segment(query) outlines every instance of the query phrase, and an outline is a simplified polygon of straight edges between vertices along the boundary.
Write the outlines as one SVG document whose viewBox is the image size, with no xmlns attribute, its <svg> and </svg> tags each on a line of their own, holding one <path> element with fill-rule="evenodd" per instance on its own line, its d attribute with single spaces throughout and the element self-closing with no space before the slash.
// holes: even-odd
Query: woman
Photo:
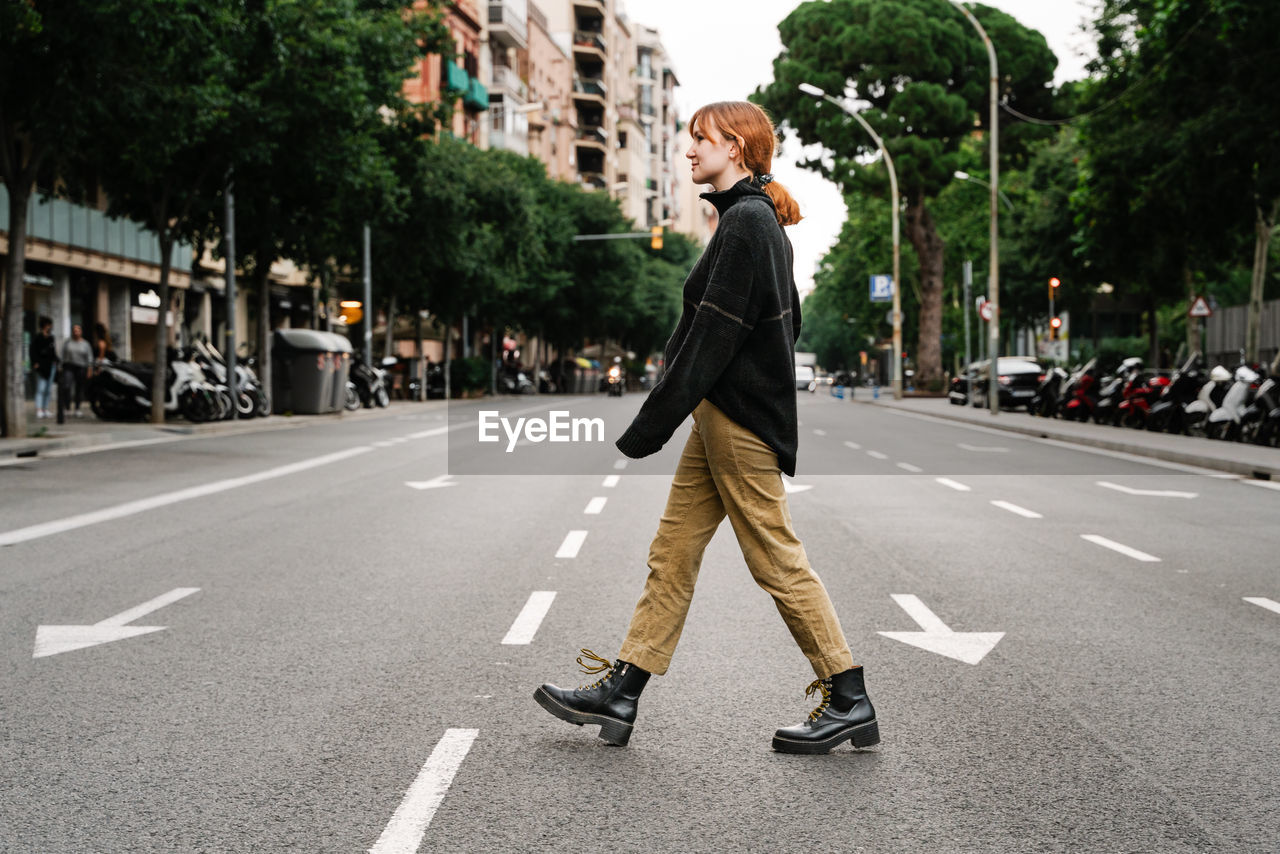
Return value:
<svg viewBox="0 0 1280 854">
<path fill-rule="evenodd" d="M 877 719 L 825 588 L 810 567 L 802 545 L 794 533 L 780 472 L 794 476 L 798 436 L 794 376 L 794 344 L 800 330 L 799 301 L 792 275 L 793 250 L 781 227 L 800 221 L 797 203 L 769 174 L 776 141 L 773 125 L 761 108 L 747 102 L 719 102 L 698 110 L 690 120 L 692 181 L 715 188 L 703 195 L 720 213 L 716 232 L 684 283 L 684 314 L 666 347 L 667 371 L 616 446 L 629 457 L 640 458 L 658 452 L 691 413 L 694 419 L 648 559 L 649 575 L 616 663 L 584 650 L 578 662 L 586 672 L 604 677 L 588 686 L 569 691 L 546 683 L 535 692 L 535 700 L 555 716 L 575 724 L 600 724 L 600 737 L 610 744 L 626 745 L 633 729 L 638 698 L 651 674 L 665 674 L 688 612 L 703 552 L 723 519 L 729 517 L 752 576 L 770 595 L 817 677 L 806 694 L 822 693 L 822 701 L 801 725 L 777 730 L 773 749 L 791 753 L 825 753 L 846 740 L 861 748 L 879 743 Z"/>
</svg>

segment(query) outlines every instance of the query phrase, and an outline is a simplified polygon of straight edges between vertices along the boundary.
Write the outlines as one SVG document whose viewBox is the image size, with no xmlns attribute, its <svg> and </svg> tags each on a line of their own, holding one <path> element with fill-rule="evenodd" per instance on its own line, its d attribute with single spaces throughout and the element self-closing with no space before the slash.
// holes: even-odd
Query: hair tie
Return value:
<svg viewBox="0 0 1280 854">
<path fill-rule="evenodd" d="M 764 173 L 759 176 L 758 181 L 759 185 L 762 187 L 774 181 L 774 176 L 770 173 Z"/>
</svg>

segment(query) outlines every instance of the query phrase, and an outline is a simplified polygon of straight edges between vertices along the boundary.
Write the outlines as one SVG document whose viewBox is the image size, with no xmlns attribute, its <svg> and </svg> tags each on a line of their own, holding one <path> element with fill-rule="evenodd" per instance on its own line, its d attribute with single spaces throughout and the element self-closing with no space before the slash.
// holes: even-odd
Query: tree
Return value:
<svg viewBox="0 0 1280 854">
<path fill-rule="evenodd" d="M 103 5 L 50 0 L 38 2 L 5 2 L 0 5 L 0 177 L 6 186 L 9 201 L 8 254 L 3 272 L 4 289 L 0 296 L 0 313 L 3 317 L 3 346 L 0 350 L 0 406 L 3 410 L 3 435 L 18 438 L 27 434 L 23 396 L 23 293 L 28 204 L 38 185 L 51 194 L 67 167 L 67 156 L 78 149 L 94 130 L 91 107 L 102 97 L 99 85 L 105 55 L 94 48 L 99 35 L 111 20 L 111 10 Z"/>
<path fill-rule="evenodd" d="M 752 97 L 796 131 L 804 144 L 821 143 L 834 154 L 831 162 L 809 164 L 837 182 L 845 193 L 886 194 L 881 164 L 865 162 L 877 152 L 872 140 L 840 110 L 798 92 L 797 85 L 806 81 L 834 94 L 846 93 L 869 106 L 864 116 L 884 140 L 893 157 L 904 202 L 905 232 L 918 257 L 921 300 L 917 351 L 918 380 L 931 386 L 940 384 L 944 247 L 930 203 L 950 181 L 958 165 L 961 141 L 977 126 L 985 129 L 989 68 L 985 48 L 961 13 L 945 0 L 835 0 L 802 3 L 778 26 L 785 50 L 774 61 L 774 82 Z M 1056 62 L 1043 37 L 997 9 L 975 4 L 973 10 L 996 46 L 1002 73 L 1002 98 L 1037 116 L 1052 112 L 1051 82 Z M 1021 162 L 1027 143 L 1042 134 L 1033 126 L 1008 122 L 1000 126 L 1000 154 L 1011 163 Z"/>
<path fill-rule="evenodd" d="M 225 50 L 237 22 L 233 0 L 118 0 L 91 49 L 104 53 L 109 71 L 92 112 L 96 127 L 94 144 L 78 152 L 98 179 L 82 188 L 92 197 L 100 186 L 109 201 L 107 215 L 138 220 L 158 236 L 160 248 L 159 313 L 156 332 L 151 421 L 163 423 L 167 381 L 168 316 L 172 305 L 169 280 L 174 246 L 182 236 L 189 238 L 216 205 L 232 139 L 226 134 L 226 121 L 233 98 L 230 59 Z"/>
</svg>

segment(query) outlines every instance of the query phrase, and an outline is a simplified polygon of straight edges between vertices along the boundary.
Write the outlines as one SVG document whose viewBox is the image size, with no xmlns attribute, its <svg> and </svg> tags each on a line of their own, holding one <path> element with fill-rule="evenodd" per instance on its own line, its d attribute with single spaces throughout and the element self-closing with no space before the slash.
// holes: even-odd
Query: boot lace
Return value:
<svg viewBox="0 0 1280 854">
<path fill-rule="evenodd" d="M 614 675 L 614 667 L 612 662 L 597 655 L 591 650 L 583 648 L 579 651 L 583 654 L 576 659 L 584 674 L 591 675 L 602 673 L 606 674 L 592 684 L 585 686 L 579 686 L 579 690 L 590 690 L 600 685 Z M 584 662 L 583 657 L 589 659 L 592 663 Z"/>
<path fill-rule="evenodd" d="M 817 693 L 821 693 L 822 699 L 818 706 L 811 712 L 808 718 L 809 721 L 815 721 L 829 706 L 831 700 L 830 679 L 818 679 L 811 683 L 806 689 L 806 699 Z"/>
</svg>

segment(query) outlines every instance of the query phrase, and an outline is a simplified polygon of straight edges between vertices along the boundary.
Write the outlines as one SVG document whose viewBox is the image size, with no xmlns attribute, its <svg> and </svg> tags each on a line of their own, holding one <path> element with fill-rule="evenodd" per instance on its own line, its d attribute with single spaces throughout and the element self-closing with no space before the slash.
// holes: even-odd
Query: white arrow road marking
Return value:
<svg viewBox="0 0 1280 854">
<path fill-rule="evenodd" d="M 1263 608 L 1274 612 L 1280 614 L 1280 603 L 1265 597 L 1243 597 L 1245 601 L 1259 606 Z"/>
<path fill-rule="evenodd" d="M 912 473 L 920 473 L 923 471 L 921 468 L 906 462 L 898 462 L 897 467 Z"/>
<path fill-rule="evenodd" d="M 921 632 L 877 632 L 883 636 L 903 642 L 921 649 L 974 665 L 978 664 L 997 644 L 1004 636 L 1004 632 L 955 632 L 947 626 L 914 594 L 893 594 L 892 598 L 904 609 L 921 628 Z"/>
<path fill-rule="evenodd" d="M 585 509 L 583 514 L 590 515 L 597 515 L 602 512 L 608 499 L 604 497 L 593 497 Z"/>
<path fill-rule="evenodd" d="M 867 450 L 866 454 L 871 457 L 878 460 L 884 460 L 888 458 L 887 455 L 881 452 L 872 450 Z"/>
<path fill-rule="evenodd" d="M 963 443 L 958 443 L 958 447 L 965 450 L 973 452 L 1002 453 L 1006 453 L 1010 450 L 1006 447 L 992 446 L 979 446 Z"/>
<path fill-rule="evenodd" d="M 784 478 L 784 491 L 788 494 L 804 492 L 813 488 L 813 485 L 807 485 L 795 484 Z"/>
<path fill-rule="evenodd" d="M 1115 551 L 1140 561 L 1147 562 L 1160 562 L 1161 559 L 1136 549 L 1116 542 L 1096 534 L 1086 534 L 1080 536 L 1085 540 Z"/>
<path fill-rule="evenodd" d="M 961 492 L 967 492 L 971 491 L 971 487 L 959 482 L 946 478 L 936 478 L 936 482 L 940 484 Z"/>
<path fill-rule="evenodd" d="M 566 536 L 554 557 L 559 558 L 576 558 L 577 555 L 587 536 L 588 531 L 584 530 L 570 530 Z"/>
<path fill-rule="evenodd" d="M 1154 490 L 1134 488 L 1105 481 L 1098 481 L 1095 485 L 1135 496 L 1164 497 L 1170 498 L 1193 499 L 1197 497 L 1199 493 L 1170 490 Z"/>
<path fill-rule="evenodd" d="M 853 450 L 861 450 L 862 446 L 855 442 L 849 441 L 845 441 L 843 444 L 847 447 Z"/>
<path fill-rule="evenodd" d="M 167 593 L 92 625 L 38 625 L 33 658 L 40 658 L 163 630 L 164 626 L 130 626 L 126 624 L 199 591 L 199 588 L 177 588 Z"/>
<path fill-rule="evenodd" d="M 989 503 L 995 506 L 1026 518 L 1036 519 L 1043 518 L 1042 514 L 1038 513 L 1008 502 L 1000 500 L 994 500 Z"/>
<path fill-rule="evenodd" d="M 524 607 L 512 625 L 501 643 L 505 645 L 526 645 L 530 643 L 549 609 L 556 595 L 555 591 L 535 591 L 530 596 Z"/>
<path fill-rule="evenodd" d="M 606 476 L 602 484 L 603 488 L 614 488 L 619 482 L 621 476 L 615 475 Z"/>
<path fill-rule="evenodd" d="M 445 474 L 426 481 L 409 482 L 405 482 L 405 485 L 417 490 L 425 490 L 429 489 L 455 486 L 457 484 L 453 482 L 448 482 L 452 476 L 449 474 Z"/>
<path fill-rule="evenodd" d="M 228 479 L 163 494 L 96 511 L 11 531 L 0 533 L 0 546 L 7 546 L 95 524 L 145 512 L 179 502 L 205 496 L 318 467 L 332 464 L 373 450 L 371 446 L 360 446 L 354 448 L 270 469 L 245 476 Z"/>
<path fill-rule="evenodd" d="M 408 790 L 377 842 L 368 850 L 368 854 L 413 854 L 418 851 L 428 826 L 447 793 L 455 775 L 479 733 L 477 729 L 450 728 L 434 749 Z"/>
</svg>

